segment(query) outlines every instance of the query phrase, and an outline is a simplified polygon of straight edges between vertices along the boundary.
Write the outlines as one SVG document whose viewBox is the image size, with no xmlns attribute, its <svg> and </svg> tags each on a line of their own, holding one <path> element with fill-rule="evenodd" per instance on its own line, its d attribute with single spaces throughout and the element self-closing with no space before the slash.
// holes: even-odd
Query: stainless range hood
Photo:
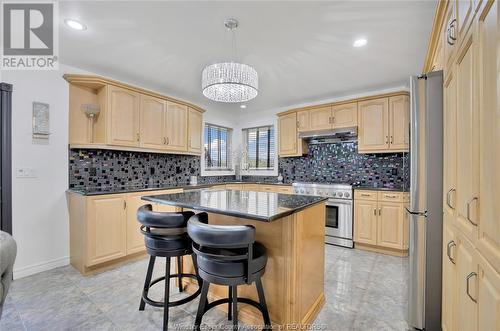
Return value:
<svg viewBox="0 0 500 331">
<path fill-rule="evenodd" d="M 338 142 L 357 141 L 357 127 L 348 127 L 346 128 L 333 129 L 323 130 L 311 131 L 299 133 L 299 138 L 302 138 L 310 144 L 335 143 Z"/>
</svg>

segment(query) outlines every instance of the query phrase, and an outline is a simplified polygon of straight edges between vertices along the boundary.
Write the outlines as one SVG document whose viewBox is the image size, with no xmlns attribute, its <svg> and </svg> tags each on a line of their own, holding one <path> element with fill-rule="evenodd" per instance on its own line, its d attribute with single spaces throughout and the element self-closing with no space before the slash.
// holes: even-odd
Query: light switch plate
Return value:
<svg viewBox="0 0 500 331">
<path fill-rule="evenodd" d="M 36 178 L 37 176 L 36 170 L 33 168 L 17 168 L 16 171 L 16 177 L 19 178 Z"/>
</svg>

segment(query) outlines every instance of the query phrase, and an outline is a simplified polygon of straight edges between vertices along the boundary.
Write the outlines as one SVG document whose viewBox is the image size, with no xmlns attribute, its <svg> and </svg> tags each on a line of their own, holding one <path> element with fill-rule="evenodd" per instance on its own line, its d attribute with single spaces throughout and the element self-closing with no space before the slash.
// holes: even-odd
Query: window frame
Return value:
<svg viewBox="0 0 500 331">
<path fill-rule="evenodd" d="M 277 170 L 277 164 L 276 155 L 277 151 L 276 136 L 276 129 L 274 124 L 269 124 L 265 125 L 261 125 L 242 129 L 243 142 L 245 161 L 247 168 L 242 171 L 246 172 L 273 172 Z M 268 128 L 268 138 L 269 136 L 267 147 L 267 161 L 268 167 L 263 167 L 258 167 L 259 161 L 259 137 L 260 129 Z M 250 167 L 248 145 L 249 147 L 249 131 L 257 128 L 256 141 L 256 162 L 257 167 Z M 269 163 L 272 163 L 272 167 L 269 167 Z M 271 150 L 271 145 L 274 147 Z"/>
<path fill-rule="evenodd" d="M 203 128 L 203 157 L 202 161 L 203 167 L 202 169 L 208 173 L 219 172 L 230 172 L 234 171 L 232 153 L 232 143 L 233 129 L 228 127 L 211 123 L 205 122 Z M 220 129 L 226 130 L 227 137 L 226 138 L 226 159 L 227 167 L 218 167 L 208 166 L 207 161 L 207 155 L 210 155 L 209 148 L 210 142 L 205 140 L 206 134 L 205 135 L 206 130 L 211 127 L 218 129 L 220 135 Z M 218 143 L 218 154 L 219 158 L 218 162 L 221 162 L 220 158 L 221 154 L 221 145 L 222 144 Z M 218 175 L 216 174 L 209 174 L 212 175 Z"/>
</svg>

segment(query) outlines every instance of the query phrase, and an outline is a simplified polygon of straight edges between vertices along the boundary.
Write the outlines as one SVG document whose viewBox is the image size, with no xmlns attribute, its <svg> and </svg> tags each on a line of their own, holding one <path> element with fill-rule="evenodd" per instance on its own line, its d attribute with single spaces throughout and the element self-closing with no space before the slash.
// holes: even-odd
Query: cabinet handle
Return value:
<svg viewBox="0 0 500 331">
<path fill-rule="evenodd" d="M 167 136 L 166 141 L 167 146 L 169 143 L 169 138 Z"/>
<path fill-rule="evenodd" d="M 466 293 L 473 302 L 477 303 L 477 300 L 473 298 L 470 294 L 469 289 L 470 288 L 469 281 L 473 276 L 477 276 L 477 273 L 475 272 L 471 272 L 466 278 Z"/>
<path fill-rule="evenodd" d="M 457 191 L 453 188 L 452 188 L 447 192 L 446 199 L 446 204 L 447 204 L 449 208 L 454 209 L 455 209 L 451 204 L 451 192 L 454 192 Z"/>
<path fill-rule="evenodd" d="M 449 243 L 448 241 L 447 248 L 447 255 L 450 261 L 454 264 L 456 264 L 455 259 L 451 257 L 451 248 L 456 246 L 455 242 L 452 239 Z"/>
<path fill-rule="evenodd" d="M 466 207 L 467 205 L 467 219 L 469 222 L 475 226 L 479 225 L 478 224 L 472 221 L 470 217 L 470 205 L 473 201 L 477 201 L 478 199 L 477 197 L 473 197 L 469 202 L 468 200 Z"/>
<path fill-rule="evenodd" d="M 455 35 L 456 23 L 456 19 L 453 19 L 449 24 L 447 31 L 447 42 L 448 44 L 453 46 L 455 43 L 456 39 L 457 39 Z"/>
<path fill-rule="evenodd" d="M 381 208 L 379 208 L 379 213 L 378 213 L 380 217 L 381 215 Z"/>
<path fill-rule="evenodd" d="M 393 137 L 391 134 L 390 139 L 390 143 L 393 144 Z"/>
<path fill-rule="evenodd" d="M 163 144 L 166 144 L 166 137 L 163 137 Z"/>
<path fill-rule="evenodd" d="M 377 214 L 377 209 L 375 207 L 374 212 L 375 217 Z"/>
<path fill-rule="evenodd" d="M 332 116 L 332 124 L 336 123 L 335 122 L 335 116 Z"/>
<path fill-rule="evenodd" d="M 138 133 L 136 133 L 136 139 L 138 143 L 140 140 L 140 134 Z"/>
<path fill-rule="evenodd" d="M 125 202 L 123 204 L 123 208 L 126 209 L 127 205 L 126 200 L 122 201 Z"/>
<path fill-rule="evenodd" d="M 369 194 L 363 193 L 359 194 L 362 196 L 368 197 L 372 196 Z"/>
<path fill-rule="evenodd" d="M 386 144 L 389 144 L 389 136 L 386 136 Z"/>
<path fill-rule="evenodd" d="M 386 198 L 397 198 L 397 196 L 395 195 L 385 195 Z"/>
</svg>

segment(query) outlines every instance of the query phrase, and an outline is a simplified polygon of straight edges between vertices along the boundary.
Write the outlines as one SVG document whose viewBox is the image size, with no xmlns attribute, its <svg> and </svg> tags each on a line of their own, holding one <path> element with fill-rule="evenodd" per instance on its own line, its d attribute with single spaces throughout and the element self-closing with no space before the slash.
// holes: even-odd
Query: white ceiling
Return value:
<svg viewBox="0 0 500 331">
<path fill-rule="evenodd" d="M 154 89 L 190 101 L 208 109 L 234 110 L 240 105 L 222 104 L 208 100 L 202 95 L 200 86 L 201 72 L 205 65 L 219 61 L 231 59 L 231 39 L 223 24 L 224 18 L 233 17 L 239 20 L 240 26 L 236 32 L 237 60 L 254 66 L 259 74 L 259 96 L 248 103 L 247 111 L 269 109 L 372 90 L 404 85 L 409 75 L 419 73 L 422 67 L 434 13 L 435 1 L 314 1 L 272 2 L 265 1 L 197 2 L 150 2 L 140 1 L 118 2 L 114 1 L 96 2 L 60 2 L 60 58 L 63 63 Z M 75 18 L 87 25 L 88 29 L 81 32 L 72 30 L 62 24 L 64 18 Z M 359 37 L 367 38 L 369 44 L 362 48 L 352 48 L 352 42 Z"/>
</svg>

